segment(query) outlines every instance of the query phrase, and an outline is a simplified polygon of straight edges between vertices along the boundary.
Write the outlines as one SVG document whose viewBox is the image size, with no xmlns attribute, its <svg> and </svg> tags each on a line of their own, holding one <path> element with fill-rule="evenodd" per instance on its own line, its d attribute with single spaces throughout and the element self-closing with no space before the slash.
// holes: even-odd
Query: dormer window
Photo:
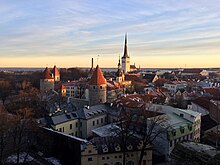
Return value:
<svg viewBox="0 0 220 165">
<path fill-rule="evenodd" d="M 120 149 L 121 149 L 119 145 L 117 145 L 119 144 L 115 145 L 115 151 L 120 151 Z"/>
<path fill-rule="evenodd" d="M 130 143 L 127 147 L 128 150 L 132 150 L 133 148 L 133 147 Z"/>
<path fill-rule="evenodd" d="M 184 133 L 184 127 L 180 127 L 180 132 L 183 133 Z"/>
</svg>

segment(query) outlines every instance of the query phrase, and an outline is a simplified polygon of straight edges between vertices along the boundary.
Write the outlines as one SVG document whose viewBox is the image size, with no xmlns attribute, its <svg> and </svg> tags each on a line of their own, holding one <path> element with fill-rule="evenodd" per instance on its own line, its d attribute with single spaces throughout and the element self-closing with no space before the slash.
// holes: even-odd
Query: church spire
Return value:
<svg viewBox="0 0 220 165">
<path fill-rule="evenodd" d="M 125 35 L 125 39 L 124 52 L 123 58 L 129 58 L 128 54 L 127 43 L 127 32 Z"/>
</svg>

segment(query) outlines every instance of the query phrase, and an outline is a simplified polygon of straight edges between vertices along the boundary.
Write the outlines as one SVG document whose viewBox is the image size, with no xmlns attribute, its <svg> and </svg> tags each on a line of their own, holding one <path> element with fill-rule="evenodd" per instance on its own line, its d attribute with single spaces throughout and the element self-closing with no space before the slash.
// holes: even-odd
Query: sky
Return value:
<svg viewBox="0 0 220 165">
<path fill-rule="evenodd" d="M 0 67 L 41 67 L 57 65 L 59 67 L 90 67 L 92 56 L 94 59 L 95 65 L 98 64 L 102 67 L 117 67 L 118 58 L 123 55 L 124 37 L 126 32 L 128 35 L 128 50 L 131 62 L 143 68 L 173 67 L 177 68 L 192 67 L 220 67 L 220 0 L 0 0 Z"/>
</svg>

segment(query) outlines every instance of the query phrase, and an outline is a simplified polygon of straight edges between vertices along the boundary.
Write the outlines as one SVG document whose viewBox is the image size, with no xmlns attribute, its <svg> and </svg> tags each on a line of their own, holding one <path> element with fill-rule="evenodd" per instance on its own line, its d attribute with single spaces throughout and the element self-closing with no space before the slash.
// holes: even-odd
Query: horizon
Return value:
<svg viewBox="0 0 220 165">
<path fill-rule="evenodd" d="M 95 65 L 99 64 L 101 68 L 117 68 L 118 57 L 123 55 L 124 43 L 124 35 L 128 32 L 128 51 L 131 61 L 131 65 L 135 63 L 137 67 L 146 68 L 219 68 L 220 52 L 220 4 L 218 0 L 214 0 L 211 2 L 195 0 L 196 1 L 184 0 L 167 0 L 169 1 L 158 0 L 157 2 L 136 0 L 113 0 L 106 2 L 98 0 L 92 1 L 81 1 L 77 0 L 73 1 L 48 0 L 43 2 L 39 1 L 28 1 L 2 0 L 0 8 L 0 23 L 1 27 L 0 32 L 0 68 L 17 68 L 44 68 L 48 66 L 56 65 L 60 68 L 78 67 L 79 68 L 89 68 L 91 63 L 91 58 L 94 58 Z"/>
</svg>

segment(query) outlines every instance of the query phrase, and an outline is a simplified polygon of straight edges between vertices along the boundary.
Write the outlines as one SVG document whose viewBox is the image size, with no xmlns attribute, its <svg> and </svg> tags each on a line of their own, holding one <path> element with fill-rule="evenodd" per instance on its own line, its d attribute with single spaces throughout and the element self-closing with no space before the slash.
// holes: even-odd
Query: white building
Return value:
<svg viewBox="0 0 220 165">
<path fill-rule="evenodd" d="M 177 90 L 185 88 L 187 85 L 188 84 L 184 81 L 175 81 L 171 82 L 168 82 L 164 84 L 164 88 L 168 89 L 171 93 L 171 94 L 175 94 L 177 91 Z"/>
</svg>

